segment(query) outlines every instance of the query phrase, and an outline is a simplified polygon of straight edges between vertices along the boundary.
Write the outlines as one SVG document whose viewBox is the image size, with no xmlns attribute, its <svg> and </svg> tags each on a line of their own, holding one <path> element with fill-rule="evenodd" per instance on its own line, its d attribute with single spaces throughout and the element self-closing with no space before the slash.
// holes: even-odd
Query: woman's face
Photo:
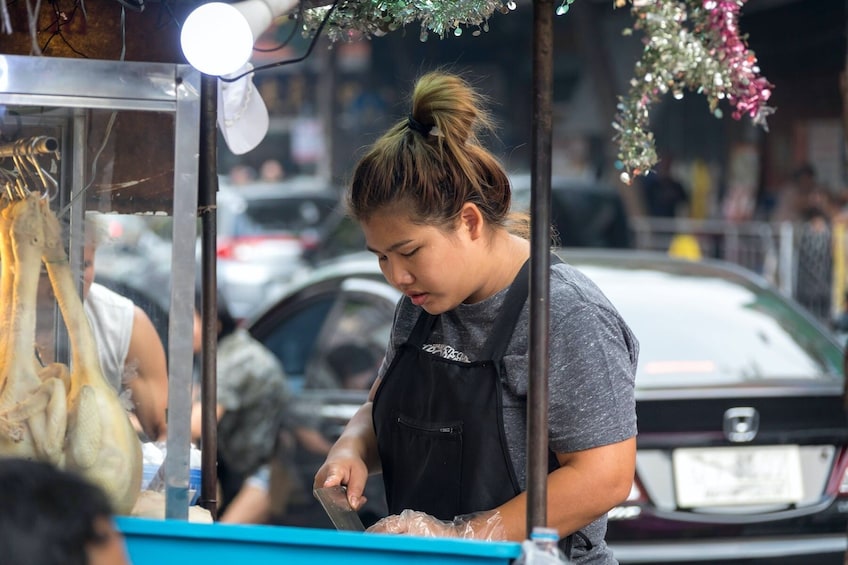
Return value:
<svg viewBox="0 0 848 565">
<path fill-rule="evenodd" d="M 450 310 L 463 302 L 474 302 L 474 291 L 478 288 L 474 247 L 465 224 L 460 220 L 454 230 L 445 230 L 432 226 L 413 223 L 407 215 L 387 211 L 374 214 L 362 226 L 366 239 L 366 247 L 377 256 L 383 275 L 390 284 L 408 296 L 412 302 L 431 314 L 439 314 Z"/>
</svg>

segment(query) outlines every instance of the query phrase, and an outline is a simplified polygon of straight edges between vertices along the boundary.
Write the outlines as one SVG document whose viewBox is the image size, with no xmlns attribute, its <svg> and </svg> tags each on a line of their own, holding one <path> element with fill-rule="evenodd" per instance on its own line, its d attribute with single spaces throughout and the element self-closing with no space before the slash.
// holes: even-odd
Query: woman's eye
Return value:
<svg viewBox="0 0 848 565">
<path fill-rule="evenodd" d="M 410 257 L 414 255 L 420 248 L 416 248 L 406 253 L 405 253 L 400 254 L 404 257 Z"/>
</svg>

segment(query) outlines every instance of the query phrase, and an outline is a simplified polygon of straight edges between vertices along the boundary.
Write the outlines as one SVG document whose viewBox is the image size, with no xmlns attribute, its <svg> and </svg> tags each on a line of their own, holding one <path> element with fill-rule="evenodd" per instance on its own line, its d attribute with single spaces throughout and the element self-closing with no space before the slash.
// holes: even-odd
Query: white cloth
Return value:
<svg viewBox="0 0 848 565">
<path fill-rule="evenodd" d="M 97 346 L 99 359 L 104 376 L 119 393 L 124 381 L 124 365 L 128 352 L 132 333 L 135 307 L 132 301 L 97 283 L 92 283 L 84 303 L 84 308 L 92 328 Z"/>
<path fill-rule="evenodd" d="M 249 74 L 234 82 L 228 82 L 218 79 L 218 104 L 217 123 L 227 145 L 231 152 L 236 155 L 247 153 L 259 145 L 269 130 L 269 114 L 262 98 L 253 83 L 253 74 Z M 249 62 L 237 71 L 227 76 L 236 76 L 253 68 Z"/>
</svg>

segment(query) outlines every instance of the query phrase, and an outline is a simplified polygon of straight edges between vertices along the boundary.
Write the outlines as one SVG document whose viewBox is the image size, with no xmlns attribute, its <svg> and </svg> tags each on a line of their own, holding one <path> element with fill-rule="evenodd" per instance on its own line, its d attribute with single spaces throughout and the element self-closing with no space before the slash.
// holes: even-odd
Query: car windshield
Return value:
<svg viewBox="0 0 848 565">
<path fill-rule="evenodd" d="M 841 381 L 841 353 L 838 347 L 812 322 L 774 292 L 725 278 L 640 269 L 629 269 L 577 264 L 579 268 L 597 283 L 627 321 L 640 343 L 640 354 L 637 375 L 637 389 L 728 386 L 803 379 L 817 379 L 837 382 Z"/>
<path fill-rule="evenodd" d="M 305 197 L 291 197 L 275 199 L 267 198 L 247 200 L 244 212 L 235 221 L 234 234 L 240 237 L 282 233 L 299 234 L 307 229 L 316 227 L 326 218 L 335 204 L 335 200 L 328 198 Z"/>
</svg>

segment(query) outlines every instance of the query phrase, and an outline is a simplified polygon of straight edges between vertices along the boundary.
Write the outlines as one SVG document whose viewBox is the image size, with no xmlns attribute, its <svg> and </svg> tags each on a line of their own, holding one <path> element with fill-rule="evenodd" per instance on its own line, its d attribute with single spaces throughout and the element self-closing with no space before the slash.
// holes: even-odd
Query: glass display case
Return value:
<svg viewBox="0 0 848 565">
<path fill-rule="evenodd" d="M 3 270 L 0 321 L 5 336 L 0 351 L 0 424 L 0 456 L 5 453 L 82 461 L 87 455 L 73 454 L 73 434 L 82 435 L 84 413 L 85 395 L 79 396 L 82 368 L 95 353 L 103 376 L 116 390 L 116 397 L 135 417 L 129 418 L 141 440 L 168 440 L 163 478 L 167 518 L 186 518 L 189 498 L 189 423 L 191 403 L 196 272 L 200 73 L 188 65 L 0 55 L 0 182 L 3 186 L 0 208 Z M 136 363 L 129 350 L 136 345 L 121 317 L 127 312 L 126 301 L 106 312 L 100 326 L 80 324 L 82 311 L 91 320 L 94 298 L 105 287 L 107 295 L 128 297 L 150 322 L 161 345 L 164 365 L 149 364 L 154 355 L 140 354 Z M 29 402 L 55 379 L 63 383 L 66 406 L 64 424 L 52 415 L 15 416 L 10 403 Z M 34 418 L 46 418 L 54 435 L 64 431 L 65 441 L 56 447 L 39 431 Z M 113 427 L 103 414 L 98 415 L 101 436 Z M 134 463 L 115 470 L 113 474 L 141 471 Z M 131 304 L 129 325 L 140 323 Z M 57 228 L 62 252 L 54 250 Z M 162 384 L 167 396 L 150 391 Z M 167 413 L 167 435 L 156 437 L 163 429 Z M 130 490 L 141 480 L 131 479 Z M 28 290 L 36 279 L 38 290 Z"/>
</svg>

